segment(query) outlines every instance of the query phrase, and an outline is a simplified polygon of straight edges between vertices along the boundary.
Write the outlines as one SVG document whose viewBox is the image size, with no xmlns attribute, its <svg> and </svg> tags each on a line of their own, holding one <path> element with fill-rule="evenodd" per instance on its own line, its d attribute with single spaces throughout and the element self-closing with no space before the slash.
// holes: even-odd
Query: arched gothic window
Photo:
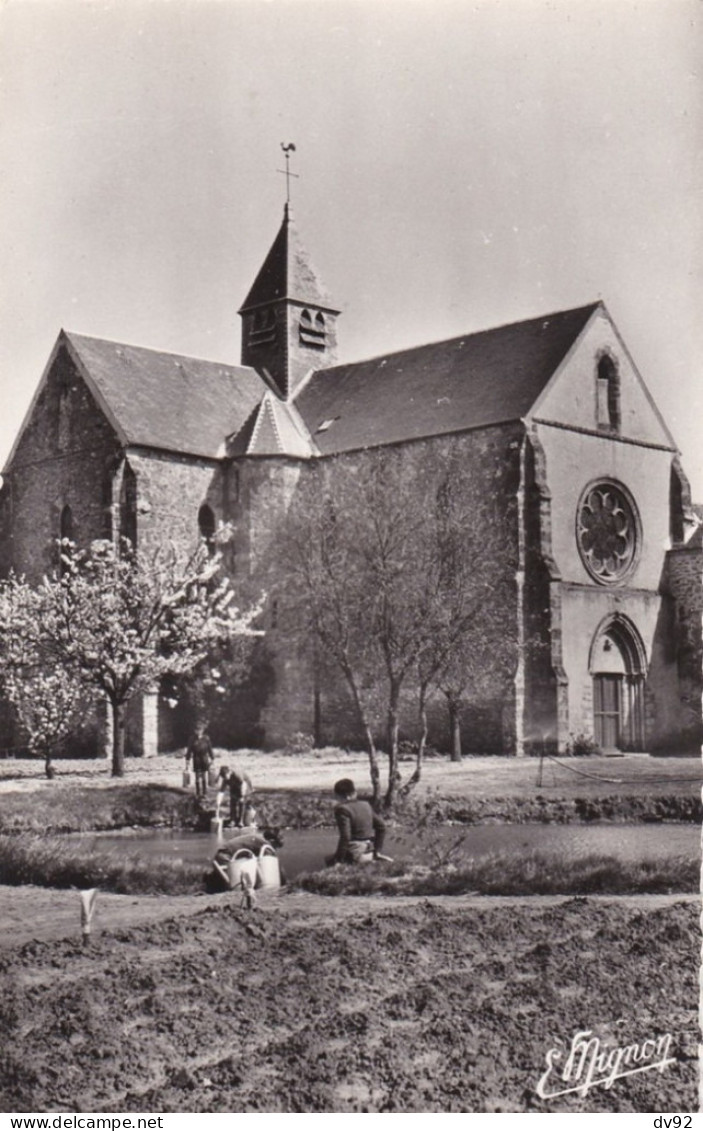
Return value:
<svg viewBox="0 0 703 1131">
<path fill-rule="evenodd" d="M 74 523 L 72 511 L 70 505 L 65 505 L 61 511 L 60 522 L 60 536 L 62 540 L 66 539 L 72 541 L 74 540 Z"/>
<path fill-rule="evenodd" d="M 210 553 L 214 553 L 215 549 L 215 537 L 216 523 L 214 514 L 211 508 L 208 504 L 203 504 L 198 513 L 198 524 L 200 537 L 206 544 Z"/>
<path fill-rule="evenodd" d="M 61 517 L 59 526 L 61 541 L 66 537 L 70 543 L 75 541 L 76 533 L 75 525 L 73 527 L 73 512 L 67 503 L 61 512 Z"/>
<path fill-rule="evenodd" d="M 620 381 L 617 363 L 609 354 L 604 354 L 598 359 L 596 375 L 596 403 L 597 423 L 598 429 L 615 432 L 620 431 Z"/>
<path fill-rule="evenodd" d="M 120 497 L 120 536 L 131 545 L 132 550 L 136 550 L 137 544 L 137 482 L 135 473 L 127 463 L 124 469 Z"/>
</svg>

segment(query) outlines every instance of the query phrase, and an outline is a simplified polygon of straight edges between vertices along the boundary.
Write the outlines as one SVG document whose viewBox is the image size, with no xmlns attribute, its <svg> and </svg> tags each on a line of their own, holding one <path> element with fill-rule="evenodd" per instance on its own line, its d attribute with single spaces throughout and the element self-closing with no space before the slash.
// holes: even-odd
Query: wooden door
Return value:
<svg viewBox="0 0 703 1131">
<path fill-rule="evenodd" d="M 621 749 L 622 735 L 622 695 L 623 675 L 609 673 L 594 675 L 594 728 L 596 741 L 603 751 Z"/>
</svg>

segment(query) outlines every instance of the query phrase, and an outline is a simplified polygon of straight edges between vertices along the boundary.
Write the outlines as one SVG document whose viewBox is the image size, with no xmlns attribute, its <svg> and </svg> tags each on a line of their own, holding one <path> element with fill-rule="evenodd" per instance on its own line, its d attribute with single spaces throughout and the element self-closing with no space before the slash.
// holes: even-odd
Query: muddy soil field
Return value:
<svg viewBox="0 0 703 1131">
<path fill-rule="evenodd" d="M 640 899 L 575 899 L 472 905 L 449 900 L 406 902 L 285 898 L 246 914 L 232 895 L 189 916 L 98 933 L 90 949 L 68 940 L 37 941 L 0 953 L 0 1110 L 7 1112 L 455 1112 L 528 1111 L 689 1112 L 697 1110 L 697 1017 L 700 940 L 696 899 L 648 904 Z M 568 1046 L 578 1029 L 594 1031 L 610 1044 L 623 1046 L 671 1032 L 673 1065 L 615 1081 L 610 1091 L 596 1086 L 585 1096 L 542 1101 L 535 1092 L 549 1048 Z"/>
</svg>

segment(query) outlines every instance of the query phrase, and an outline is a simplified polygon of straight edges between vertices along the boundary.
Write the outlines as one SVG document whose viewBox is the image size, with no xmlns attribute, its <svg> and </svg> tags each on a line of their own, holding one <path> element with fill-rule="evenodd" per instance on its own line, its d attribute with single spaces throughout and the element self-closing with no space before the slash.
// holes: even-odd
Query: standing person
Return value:
<svg viewBox="0 0 703 1131">
<path fill-rule="evenodd" d="M 193 763 L 193 769 L 195 776 L 195 788 L 196 798 L 205 798 L 207 789 L 207 774 L 213 759 L 213 748 L 206 727 L 198 726 L 186 752 L 186 769 L 189 769 L 191 758 Z"/>
<path fill-rule="evenodd" d="M 335 784 L 334 792 L 337 803 L 334 809 L 335 822 L 339 831 L 339 839 L 335 854 L 326 860 L 328 864 L 343 863 L 359 863 L 362 857 L 372 853 L 374 859 L 389 859 L 381 856 L 386 830 L 385 822 L 373 809 L 368 801 L 357 799 L 354 782 L 349 779 L 342 779 Z"/>
<path fill-rule="evenodd" d="M 234 769 L 229 773 L 230 809 L 230 818 L 233 824 L 237 826 L 242 825 L 245 800 L 252 790 L 252 784 L 247 774 Z"/>
</svg>

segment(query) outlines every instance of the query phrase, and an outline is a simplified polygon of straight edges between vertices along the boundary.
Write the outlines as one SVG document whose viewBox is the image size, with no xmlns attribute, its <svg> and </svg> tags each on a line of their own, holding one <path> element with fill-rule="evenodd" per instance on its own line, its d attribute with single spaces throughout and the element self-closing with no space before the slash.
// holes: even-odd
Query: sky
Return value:
<svg viewBox="0 0 703 1131">
<path fill-rule="evenodd" d="M 682 452 L 695 499 L 703 503 L 703 208 L 700 191 L 703 168 L 703 4 L 695 0 L 65 0 L 0 0 L 0 467 L 5 461 L 60 329 L 235 364 L 239 362 L 239 308 L 281 223 L 285 189 L 281 143 L 294 142 L 292 209 L 311 258 L 340 310 L 340 360 L 350 361 L 603 299 Z"/>
</svg>

